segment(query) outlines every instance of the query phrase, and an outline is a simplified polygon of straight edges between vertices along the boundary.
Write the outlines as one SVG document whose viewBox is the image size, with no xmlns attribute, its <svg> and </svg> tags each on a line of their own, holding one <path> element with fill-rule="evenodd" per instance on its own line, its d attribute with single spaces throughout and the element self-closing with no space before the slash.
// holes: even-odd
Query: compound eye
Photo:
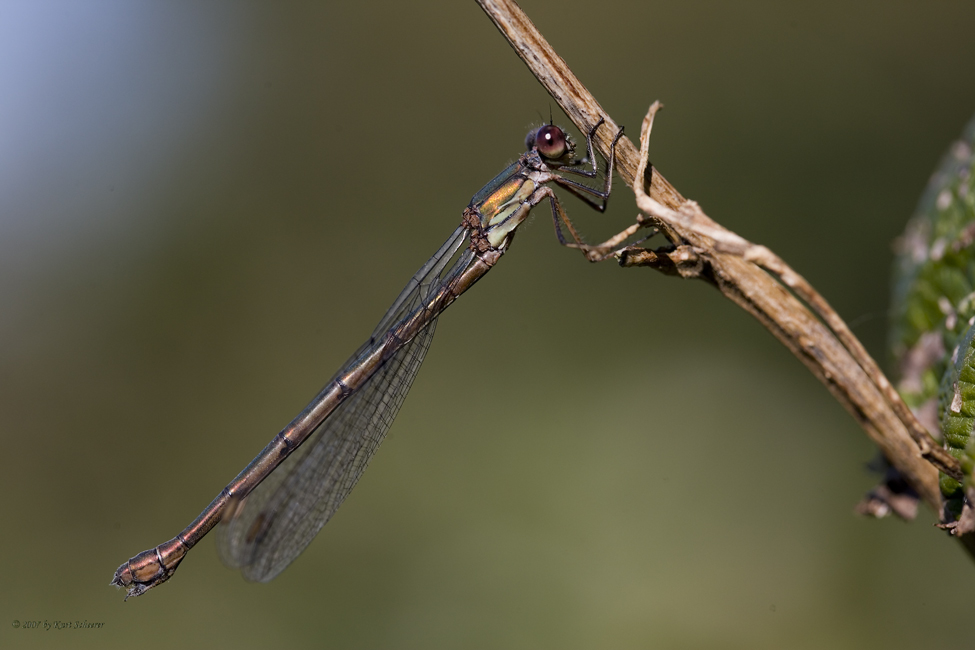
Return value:
<svg viewBox="0 0 975 650">
<path fill-rule="evenodd" d="M 554 125 L 545 125 L 537 130 L 535 137 L 535 144 L 540 154 L 546 158 L 556 160 L 562 157 L 567 151 L 567 141 L 566 134 L 558 127 Z"/>
</svg>

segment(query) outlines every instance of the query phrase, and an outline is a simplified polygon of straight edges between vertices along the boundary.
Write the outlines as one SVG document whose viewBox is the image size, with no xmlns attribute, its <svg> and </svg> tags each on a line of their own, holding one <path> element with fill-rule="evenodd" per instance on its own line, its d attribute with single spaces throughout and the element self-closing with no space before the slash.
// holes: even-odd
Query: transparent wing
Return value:
<svg viewBox="0 0 975 650">
<path fill-rule="evenodd" d="M 430 344 L 435 330 L 437 315 L 433 314 L 424 329 L 388 359 L 363 386 L 348 397 L 318 427 L 311 436 L 246 497 L 234 516 L 220 526 L 218 545 L 225 565 L 240 569 L 248 580 L 266 582 L 278 575 L 302 552 L 348 496 L 397 415 Z M 420 309 L 447 282 L 471 263 L 471 251 L 464 251 L 448 271 L 444 271 L 464 241 L 465 229 L 459 228 L 414 276 L 383 318 L 371 337 L 338 373 L 343 373 L 371 351 L 388 329 Z"/>
</svg>

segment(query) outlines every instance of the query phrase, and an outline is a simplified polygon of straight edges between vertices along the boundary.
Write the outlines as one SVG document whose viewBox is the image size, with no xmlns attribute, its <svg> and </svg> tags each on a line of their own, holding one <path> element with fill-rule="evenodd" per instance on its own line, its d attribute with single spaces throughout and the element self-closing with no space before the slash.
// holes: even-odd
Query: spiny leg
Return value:
<svg viewBox="0 0 975 650">
<path fill-rule="evenodd" d="M 543 188 L 537 192 L 536 204 L 545 198 L 549 199 L 552 212 L 554 228 L 560 244 L 569 248 L 580 250 L 590 262 L 599 262 L 614 256 L 624 248 L 618 245 L 638 231 L 641 225 L 635 224 L 603 243 L 595 246 L 586 244 L 576 230 L 552 190 L 548 188 Z M 575 242 L 570 242 L 566 240 L 560 226 L 560 221 L 565 224 Z"/>
<path fill-rule="evenodd" d="M 615 163 L 615 148 L 624 131 L 621 126 L 610 146 L 610 153 L 606 161 L 604 185 L 601 191 L 578 182 L 559 176 L 554 179 L 556 183 L 567 189 L 594 209 L 602 213 L 606 209 L 611 192 L 613 171 Z M 565 167 L 559 168 L 559 173 L 573 173 L 589 178 L 595 178 L 598 173 L 592 147 L 592 140 L 597 128 L 603 123 L 602 117 L 587 135 L 587 146 L 588 156 L 592 161 L 593 168 L 592 172 Z M 598 202 L 589 197 L 599 198 Z"/>
<path fill-rule="evenodd" d="M 537 193 L 537 197 L 533 203 L 536 204 L 544 198 L 549 198 L 552 212 L 553 222 L 558 240 L 564 246 L 581 250 L 590 261 L 601 261 L 614 253 L 610 251 L 620 242 L 610 243 L 619 238 L 623 240 L 629 235 L 619 235 L 597 247 L 586 245 L 580 236 L 552 190 L 547 187 Z M 606 161 L 606 170 L 603 191 L 555 175 L 554 181 L 571 192 L 576 196 L 601 213 L 605 211 L 611 191 L 612 176 L 615 162 L 615 147 L 623 132 L 622 126 L 611 143 L 609 156 Z M 598 173 L 592 150 L 592 139 L 597 129 L 604 121 L 601 117 L 598 123 L 592 128 L 587 136 L 587 152 L 593 164 L 593 172 L 563 168 L 558 171 L 576 173 L 592 178 Z M 565 224 L 575 242 L 567 242 L 560 227 L 560 221 Z M 593 201 L 587 194 L 601 198 L 600 202 Z"/>
<path fill-rule="evenodd" d="M 650 235 L 628 245 L 620 246 L 625 240 L 637 233 L 641 228 L 649 226 L 647 220 L 641 219 L 642 215 L 638 215 L 636 223 L 598 245 L 584 245 L 580 246 L 569 243 L 563 244 L 569 247 L 580 248 L 588 259 L 593 262 L 601 261 L 618 254 L 627 248 L 641 243 L 659 232 L 658 227 L 653 227 Z M 643 180 L 649 165 L 648 154 L 649 129 L 652 125 L 652 119 L 656 112 L 663 106 L 655 102 L 648 115 L 649 123 L 645 119 L 644 126 L 645 133 L 641 135 L 641 164 L 638 170 L 638 183 Z M 615 154 L 615 145 L 621 134 L 618 134 L 613 143 L 611 155 Z"/>
<path fill-rule="evenodd" d="M 536 194 L 538 197 L 537 202 L 539 202 L 544 198 L 548 198 L 550 202 L 554 228 L 560 244 L 567 247 L 573 248 L 577 248 L 586 246 L 571 222 L 551 188 L 543 187 Z M 562 232 L 560 225 L 560 221 L 564 223 L 575 241 L 574 244 L 566 240 Z"/>
</svg>

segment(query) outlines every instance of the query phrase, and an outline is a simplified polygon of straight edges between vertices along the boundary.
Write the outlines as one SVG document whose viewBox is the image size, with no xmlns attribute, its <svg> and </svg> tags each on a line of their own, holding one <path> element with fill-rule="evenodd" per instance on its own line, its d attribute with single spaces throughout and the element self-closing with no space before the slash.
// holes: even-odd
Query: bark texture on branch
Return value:
<svg viewBox="0 0 975 650">
<path fill-rule="evenodd" d="M 933 439 L 908 408 L 872 358 L 829 304 L 798 274 L 764 246 L 756 246 L 708 218 L 695 202 L 687 200 L 654 168 L 646 172 L 646 152 L 652 118 L 659 105 L 655 104 L 645 120 L 641 152 L 624 136 L 616 147 L 616 169 L 623 180 L 634 189 L 643 216 L 625 232 L 632 234 L 639 227 L 656 227 L 674 244 L 670 249 L 654 251 L 632 246 L 615 252 L 622 266 L 649 266 L 665 272 L 705 280 L 752 315 L 798 357 L 847 409 L 893 465 L 935 512 L 941 510 L 938 470 L 961 478 L 958 462 Z M 572 73 L 515 3 L 509 0 L 477 0 L 523 61 L 581 131 L 587 134 L 601 117 L 609 127 L 598 131 L 593 143 L 605 157 L 618 125 Z M 614 238 L 604 246 L 589 247 L 590 260 L 602 259 L 619 238 Z"/>
</svg>

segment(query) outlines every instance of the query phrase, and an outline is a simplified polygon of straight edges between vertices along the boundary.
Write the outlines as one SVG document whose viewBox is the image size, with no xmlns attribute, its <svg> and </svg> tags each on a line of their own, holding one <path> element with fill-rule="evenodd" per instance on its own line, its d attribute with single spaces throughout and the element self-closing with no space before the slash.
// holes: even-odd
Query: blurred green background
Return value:
<svg viewBox="0 0 975 650">
<path fill-rule="evenodd" d="M 456 226 L 471 195 L 521 152 L 524 133 L 554 106 L 475 3 L 1 2 L 0 13 L 0 431 L 4 448 L 0 487 L 0 647 L 139 647 L 520 648 L 914 648 L 970 644 L 973 565 L 957 545 L 932 528 L 930 511 L 911 524 L 856 518 L 852 506 L 875 481 L 864 466 L 874 449 L 852 419 L 790 354 L 752 319 L 706 286 L 607 263 L 594 266 L 557 245 L 545 210 L 524 227 L 502 264 L 442 317 L 434 346 L 390 435 L 351 497 L 307 552 L 270 585 L 249 584 L 218 562 L 212 538 L 202 542 L 168 584 L 126 604 L 108 582 L 119 563 L 180 531 L 310 398 L 371 330 L 407 279 Z M 616 2 L 525 0 L 523 8 L 613 117 L 634 137 L 651 100 L 667 104 L 656 122 L 650 157 L 667 178 L 721 223 L 779 253 L 818 287 L 878 358 L 884 360 L 891 242 L 903 227 L 938 159 L 975 110 L 975 6 L 970 2 Z M 594 214 L 570 198 L 566 206 L 590 239 L 600 239 L 633 222 L 633 196 L 619 184 L 608 215 Z M 101 622 L 102 629 L 46 631 L 14 626 L 31 620 Z"/>
</svg>

